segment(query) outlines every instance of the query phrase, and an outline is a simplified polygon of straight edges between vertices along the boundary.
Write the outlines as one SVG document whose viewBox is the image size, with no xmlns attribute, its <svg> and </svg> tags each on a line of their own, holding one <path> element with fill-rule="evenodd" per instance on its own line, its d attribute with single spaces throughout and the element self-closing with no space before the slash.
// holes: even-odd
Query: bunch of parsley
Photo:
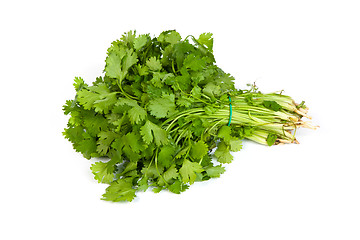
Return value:
<svg viewBox="0 0 360 240">
<path fill-rule="evenodd" d="M 241 150 L 242 139 L 247 138 L 263 144 L 271 145 L 279 143 L 296 142 L 293 132 L 298 126 L 313 127 L 300 119 L 306 115 L 307 109 L 303 103 L 297 106 L 291 98 L 280 93 L 262 94 L 254 85 L 248 90 L 237 90 L 234 86 L 234 78 L 216 65 L 213 53 L 213 39 L 211 33 L 205 33 L 196 38 L 190 35 L 183 40 L 178 32 L 172 30 L 163 32 L 157 37 L 152 37 L 148 34 L 138 35 L 131 31 L 123 35 L 120 40 L 114 41 L 108 49 L 104 74 L 89 85 L 80 77 L 76 77 L 74 85 L 76 92 L 75 100 L 67 100 L 63 108 L 65 114 L 70 115 L 67 127 L 62 134 L 73 144 L 74 149 L 88 159 L 95 158 L 100 159 L 90 167 L 97 182 L 110 184 L 101 198 L 108 201 L 133 201 L 137 191 L 145 191 L 150 187 L 155 193 L 165 189 L 177 194 L 183 192 L 196 181 L 203 181 L 218 177 L 225 171 L 223 164 L 231 162 L 233 158 L 230 152 Z"/>
</svg>

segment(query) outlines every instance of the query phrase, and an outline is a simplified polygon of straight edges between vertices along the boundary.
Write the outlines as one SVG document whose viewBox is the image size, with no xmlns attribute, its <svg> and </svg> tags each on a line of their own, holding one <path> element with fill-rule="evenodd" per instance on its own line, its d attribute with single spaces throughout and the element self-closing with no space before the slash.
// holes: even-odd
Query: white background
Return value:
<svg viewBox="0 0 360 240">
<path fill-rule="evenodd" d="M 360 75 L 360 8 L 357 1 L 306 1 L 185 1 L 2 1 L 0 5 L 1 132 L 0 199 L 0 239 L 242 239 L 246 240 L 259 239 L 317 239 L 360 239 L 360 219 L 359 106 L 358 94 Z M 91 163 L 73 150 L 71 144 L 61 136 L 68 120 L 61 111 L 66 99 L 74 98 L 73 78 L 80 75 L 89 83 L 102 74 L 107 49 L 112 41 L 121 37 L 124 32 L 135 29 L 140 33 L 150 33 L 153 37 L 164 30 L 175 29 L 184 37 L 190 34 L 197 36 L 203 32 L 212 32 L 214 36 L 214 53 L 219 66 L 234 76 L 238 88 L 255 81 L 263 92 L 283 90 L 297 101 L 305 100 L 315 123 L 321 127 L 315 131 L 305 129 L 297 131 L 298 145 L 266 147 L 246 141 L 242 151 L 238 153 L 221 178 L 203 183 L 196 183 L 187 191 L 180 195 L 163 192 L 156 194 L 150 191 L 140 194 L 132 203 L 112 203 L 99 200 L 107 186 L 95 182 L 89 168 Z"/>
</svg>

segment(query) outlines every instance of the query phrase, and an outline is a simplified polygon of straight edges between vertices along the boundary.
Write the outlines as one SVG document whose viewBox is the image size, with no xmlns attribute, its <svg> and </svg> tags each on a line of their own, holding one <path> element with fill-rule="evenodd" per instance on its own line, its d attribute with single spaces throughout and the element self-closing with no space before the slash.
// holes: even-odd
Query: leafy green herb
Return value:
<svg viewBox="0 0 360 240">
<path fill-rule="evenodd" d="M 249 139 L 270 146 L 275 144 L 297 142 L 292 132 L 299 127 L 315 128 L 301 120 L 303 116 L 308 117 L 304 103 L 298 105 L 289 97 L 278 93 L 262 94 L 255 85 L 250 85 L 250 90 L 239 90 L 234 87 L 234 78 L 216 65 L 213 53 L 213 39 L 211 33 L 203 33 L 197 38 L 190 36 L 182 38 L 178 32 L 171 30 L 162 32 L 158 37 L 152 37 L 148 34 L 137 35 L 132 31 L 127 32 L 118 40 L 114 41 L 108 49 L 105 61 L 104 76 L 98 77 L 92 84 L 88 84 L 80 77 L 75 77 L 74 86 L 76 93 L 74 100 L 67 100 L 63 108 L 64 113 L 70 117 L 63 134 L 73 145 L 74 149 L 88 159 L 93 158 L 99 159 L 91 167 L 95 180 L 109 185 L 102 199 L 108 201 L 132 201 L 138 191 L 145 191 L 150 188 L 155 192 L 165 189 L 178 194 L 188 189 L 190 185 L 197 181 L 204 181 L 218 177 L 226 171 L 223 165 L 234 161 L 231 152 L 241 151 L 243 139 Z M 229 96 L 231 96 L 232 112 L 231 123 L 228 127 L 229 118 Z"/>
<path fill-rule="evenodd" d="M 276 141 L 277 137 L 275 134 L 269 134 L 266 140 L 267 144 L 270 146 L 274 145 Z"/>
<path fill-rule="evenodd" d="M 280 105 L 275 101 L 263 101 L 263 104 L 265 107 L 274 111 L 278 111 L 282 109 L 281 105 Z"/>
</svg>

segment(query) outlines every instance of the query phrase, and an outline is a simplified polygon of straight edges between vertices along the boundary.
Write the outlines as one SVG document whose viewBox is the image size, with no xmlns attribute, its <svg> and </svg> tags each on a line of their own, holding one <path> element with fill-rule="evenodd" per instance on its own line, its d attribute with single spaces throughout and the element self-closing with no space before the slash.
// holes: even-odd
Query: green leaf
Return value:
<svg viewBox="0 0 360 240">
<path fill-rule="evenodd" d="M 155 124 L 154 124 L 148 120 L 149 121 L 146 121 L 145 125 L 141 127 L 140 133 L 141 133 L 143 140 L 146 144 L 151 144 L 149 143 L 153 142 L 153 138 L 152 129 L 153 128 Z"/>
<path fill-rule="evenodd" d="M 176 102 L 176 103 L 178 106 L 182 106 L 188 108 L 191 106 L 194 101 L 192 98 L 188 98 L 188 97 L 181 96 Z"/>
<path fill-rule="evenodd" d="M 171 165 L 170 169 L 169 167 L 163 174 L 161 179 L 160 177 L 158 183 L 160 186 L 164 186 L 165 184 L 164 179 L 168 185 L 173 179 L 177 179 L 179 175 L 178 171 L 175 165 Z"/>
<path fill-rule="evenodd" d="M 179 33 L 174 30 L 169 30 L 161 33 L 158 38 L 157 38 L 159 42 L 163 42 L 167 43 L 174 44 L 178 43 L 181 39 L 181 37 Z"/>
<path fill-rule="evenodd" d="M 219 86 L 216 85 L 212 82 L 208 82 L 210 83 L 206 84 L 204 88 L 202 89 L 203 93 L 212 98 L 214 98 L 219 95 L 221 94 L 221 90 Z"/>
<path fill-rule="evenodd" d="M 132 99 L 122 98 L 118 98 L 118 100 L 116 104 L 116 106 L 120 106 L 127 105 L 133 107 L 138 105 L 136 101 Z"/>
<path fill-rule="evenodd" d="M 179 174 L 177 169 L 176 166 L 177 165 L 172 165 L 168 170 L 164 172 L 163 177 L 168 183 L 171 179 L 175 179 L 178 178 Z"/>
<path fill-rule="evenodd" d="M 150 100 L 148 107 L 149 111 L 150 109 L 150 114 L 156 117 L 157 118 L 162 118 L 167 117 L 174 113 L 176 108 L 175 102 L 175 98 L 174 94 L 168 94 L 170 95 L 164 94 L 162 95 L 164 96 Z"/>
<path fill-rule="evenodd" d="M 164 74 L 159 72 L 154 72 L 153 75 L 153 79 L 152 77 L 151 82 L 155 87 L 160 88 L 163 86 L 162 80 L 161 79 L 163 78 Z"/>
<path fill-rule="evenodd" d="M 195 86 L 191 91 L 192 96 L 196 98 L 201 98 L 201 94 L 203 93 L 201 93 L 202 89 L 198 86 Z"/>
<path fill-rule="evenodd" d="M 161 147 L 161 148 L 157 159 L 159 163 L 163 166 L 167 168 L 170 167 L 173 161 L 174 156 L 176 151 L 175 147 L 172 145 L 168 145 Z"/>
<path fill-rule="evenodd" d="M 218 82 L 222 92 L 225 91 L 232 90 L 236 89 L 234 87 L 234 82 L 235 78 L 229 74 L 227 74 L 221 71 L 221 73 L 217 81 Z"/>
<path fill-rule="evenodd" d="M 141 154 L 140 156 L 137 152 L 136 154 L 133 149 L 127 144 L 123 147 L 123 149 L 122 150 L 124 154 L 125 158 L 132 162 L 138 162 L 141 158 Z"/>
<path fill-rule="evenodd" d="M 229 126 L 222 126 L 219 130 L 217 135 L 218 135 L 219 138 L 222 138 L 227 144 L 230 141 L 231 137 L 231 127 Z"/>
<path fill-rule="evenodd" d="M 214 51 L 213 50 L 213 37 L 212 39 L 213 34 L 211 33 L 202 33 L 197 40 L 199 43 L 205 45 L 210 52 Z"/>
<path fill-rule="evenodd" d="M 205 169 L 206 172 L 208 176 L 212 178 L 216 178 L 220 177 L 221 174 L 225 172 L 225 168 L 223 166 L 219 165 L 215 166 L 213 166 Z"/>
<path fill-rule="evenodd" d="M 157 59 L 155 58 L 157 57 L 150 57 L 146 62 L 146 66 L 149 67 L 150 70 L 154 71 L 158 71 L 162 69 L 162 67 L 161 62 Z"/>
<path fill-rule="evenodd" d="M 98 135 L 101 131 L 107 131 L 109 127 L 109 125 L 107 119 L 101 114 L 97 114 L 93 111 L 89 111 L 86 115 L 83 116 L 83 123 L 86 129 L 86 132 L 92 136 L 94 137 Z"/>
<path fill-rule="evenodd" d="M 230 152 L 231 151 L 236 152 L 241 150 L 242 148 L 242 140 L 238 138 L 232 137 L 229 141 Z"/>
<path fill-rule="evenodd" d="M 140 76 L 144 76 L 149 74 L 149 69 L 146 65 L 142 65 L 138 64 L 137 67 L 138 72 Z"/>
<path fill-rule="evenodd" d="M 112 142 L 118 137 L 118 134 L 111 131 L 107 131 L 105 132 L 100 132 L 98 135 L 99 139 L 97 143 L 97 151 L 101 156 L 106 155 L 110 147 Z"/>
<path fill-rule="evenodd" d="M 134 51 L 133 49 L 121 48 L 116 51 L 109 52 L 106 60 L 106 64 L 105 68 L 106 76 L 113 78 L 120 79 L 118 80 L 122 81 L 128 73 L 128 71 L 130 67 L 138 62 L 137 55 Z"/>
<path fill-rule="evenodd" d="M 62 134 L 63 134 L 63 136 L 71 142 L 73 143 L 82 141 L 84 138 L 84 132 L 85 132 L 83 127 L 82 126 L 78 126 L 70 125 L 72 126 L 68 126 L 68 128 L 65 128 Z"/>
<path fill-rule="evenodd" d="M 94 107 L 96 112 L 103 112 L 107 113 L 111 107 L 115 104 L 117 100 L 116 96 L 117 92 L 110 92 L 109 88 L 103 83 L 97 84 L 99 85 L 89 87 L 78 92 L 78 98 L 77 98 L 80 104 L 84 106 L 84 108 L 88 110 Z"/>
<path fill-rule="evenodd" d="M 124 49 L 120 49 L 118 52 L 114 52 L 114 51 L 108 53 L 108 55 L 106 59 L 106 64 L 105 68 L 106 76 L 113 78 L 120 79 L 122 80 L 125 76 L 126 74 L 122 69 L 122 60 L 126 54 L 126 52 Z"/>
<path fill-rule="evenodd" d="M 263 101 L 263 104 L 265 107 L 274 111 L 278 111 L 282 109 L 281 105 L 280 105 L 275 101 Z"/>
<path fill-rule="evenodd" d="M 126 52 L 127 54 L 124 59 L 123 66 L 123 71 L 128 71 L 129 68 L 138 62 L 137 56 L 136 52 L 133 51 L 133 49 L 127 49 Z"/>
<path fill-rule="evenodd" d="M 78 97 L 77 99 L 80 104 L 85 108 L 83 109 L 90 110 L 93 106 L 95 101 L 100 100 L 100 98 L 99 94 L 92 92 L 86 89 L 83 89 L 77 93 Z"/>
<path fill-rule="evenodd" d="M 179 42 L 181 39 L 181 37 L 179 33 L 175 31 L 171 31 L 170 33 L 165 36 L 165 41 L 171 44 L 175 44 Z"/>
<path fill-rule="evenodd" d="M 273 134 L 269 134 L 266 139 L 266 141 L 268 145 L 268 146 L 272 146 L 274 143 L 275 145 L 275 143 L 277 139 L 277 135 Z"/>
<path fill-rule="evenodd" d="M 116 102 L 117 101 L 116 94 L 117 93 L 111 93 L 104 95 L 100 96 L 101 98 L 100 100 L 96 100 L 93 104 L 96 112 L 101 112 L 108 113 L 109 111 Z"/>
<path fill-rule="evenodd" d="M 151 163 L 151 165 L 148 164 L 150 163 L 146 163 L 142 169 L 141 172 L 143 175 L 150 179 L 158 178 L 159 177 L 159 173 L 162 173 L 164 169 L 163 166 L 159 165 L 156 168 L 155 163 Z"/>
<path fill-rule="evenodd" d="M 167 144 L 169 140 L 168 141 L 167 132 L 163 129 L 161 128 L 157 125 L 153 123 L 149 120 L 147 120 L 145 124 L 140 128 L 140 132 L 145 143 L 148 144 L 149 144 L 154 141 L 157 146 L 159 146 Z"/>
<path fill-rule="evenodd" d="M 123 171 L 121 172 L 121 176 L 124 176 L 125 177 L 133 175 L 133 172 L 137 172 L 137 162 L 128 162 L 125 167 Z"/>
<path fill-rule="evenodd" d="M 146 118 L 147 114 L 146 110 L 139 106 L 137 102 L 136 101 L 132 99 L 122 98 L 118 98 L 117 102 L 116 102 L 115 106 L 124 106 L 124 105 L 132 107 L 127 111 L 129 118 L 130 122 L 133 124 L 137 124 L 139 123 Z"/>
<path fill-rule="evenodd" d="M 196 162 L 192 162 L 187 159 L 185 159 L 182 166 L 179 171 L 181 175 L 183 183 L 188 183 L 193 184 L 195 181 L 196 177 L 196 173 L 199 173 L 203 171 L 203 169 L 200 164 Z"/>
<path fill-rule="evenodd" d="M 141 35 L 134 40 L 134 48 L 137 50 L 139 50 L 146 45 L 146 44 L 149 40 L 149 36 L 144 34 Z"/>
<path fill-rule="evenodd" d="M 79 152 L 81 152 L 86 159 L 91 159 L 89 158 L 93 157 L 97 155 L 96 149 L 97 151 L 97 143 L 96 138 L 92 137 L 88 134 L 87 133 L 83 133 L 83 139 L 78 140 L 74 142 L 74 149 Z"/>
<path fill-rule="evenodd" d="M 202 57 L 194 54 L 189 54 L 185 59 L 183 63 L 183 66 L 190 69 L 194 71 L 199 71 L 205 68 L 206 63 L 204 59 L 205 58 L 200 58 Z"/>
<path fill-rule="evenodd" d="M 107 162 L 107 163 L 99 161 L 94 164 L 91 165 L 91 169 L 95 179 L 98 180 L 99 183 L 109 183 L 113 181 L 114 177 L 114 166 L 111 161 Z"/>
<path fill-rule="evenodd" d="M 126 134 L 124 139 L 123 139 L 125 142 L 125 146 L 126 146 L 130 147 L 133 152 L 138 154 L 145 150 L 145 147 L 143 146 L 143 142 L 142 142 L 140 134 L 137 132 L 133 132 L 135 131 Z"/>
<path fill-rule="evenodd" d="M 121 40 L 128 46 L 132 46 L 135 40 L 136 36 L 136 31 L 133 31 L 131 30 L 127 32 L 122 35 Z"/>
<path fill-rule="evenodd" d="M 178 179 L 174 181 L 174 183 L 169 186 L 168 189 L 172 192 L 176 194 L 179 194 L 189 188 L 189 186 L 184 184 Z"/>
<path fill-rule="evenodd" d="M 186 57 L 188 53 L 194 51 L 194 46 L 188 42 L 182 41 L 180 42 L 179 42 L 174 45 L 173 46 L 173 57 L 175 57 L 175 62 L 179 69 L 183 66 L 183 62 Z"/>
<path fill-rule="evenodd" d="M 201 159 L 206 155 L 208 151 L 208 146 L 204 143 L 205 142 L 201 140 L 192 145 L 190 153 L 191 156 L 196 159 Z"/>
<path fill-rule="evenodd" d="M 77 92 L 83 88 L 85 86 L 87 86 L 87 84 L 85 84 L 83 79 L 80 77 L 75 77 L 73 87 L 74 85 L 74 87 Z"/>
<path fill-rule="evenodd" d="M 216 151 L 214 153 L 215 157 L 216 157 L 218 162 L 223 163 L 231 163 L 233 159 L 233 157 L 230 152 L 228 147 L 222 140 L 218 145 Z"/>
<path fill-rule="evenodd" d="M 143 191 L 144 193 L 149 187 L 149 183 L 148 185 L 149 180 L 147 176 L 146 178 L 145 174 L 138 182 L 138 186 L 137 190 L 139 191 Z"/>
<path fill-rule="evenodd" d="M 111 183 L 110 186 L 106 188 L 106 192 L 103 195 L 102 201 L 103 200 L 117 202 L 123 201 L 127 201 L 131 202 L 134 199 L 136 190 L 133 187 L 132 182 L 133 178 L 126 178 L 124 179 L 120 179 L 116 181 Z"/>
<path fill-rule="evenodd" d="M 129 119 L 132 125 L 133 124 L 138 124 L 142 121 L 146 119 L 147 115 L 146 109 L 145 111 L 141 106 L 135 105 L 135 106 L 131 108 L 128 112 Z"/>
<path fill-rule="evenodd" d="M 183 148 L 175 155 L 176 160 L 177 159 L 178 159 L 187 154 L 190 148 L 190 146 L 187 146 Z"/>
<path fill-rule="evenodd" d="M 191 79 L 190 75 L 185 67 L 180 70 L 181 74 L 181 75 L 176 76 L 175 79 L 176 84 L 173 85 L 173 89 L 176 91 L 186 91 L 186 92 L 190 90 L 191 86 Z"/>
</svg>

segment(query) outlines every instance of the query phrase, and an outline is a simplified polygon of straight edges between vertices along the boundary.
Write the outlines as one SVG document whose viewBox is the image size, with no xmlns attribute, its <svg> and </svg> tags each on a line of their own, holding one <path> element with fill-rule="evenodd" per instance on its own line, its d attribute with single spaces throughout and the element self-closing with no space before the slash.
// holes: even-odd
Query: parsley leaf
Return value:
<svg viewBox="0 0 360 240">
<path fill-rule="evenodd" d="M 159 146 L 167 144 L 168 142 L 167 132 L 163 129 L 149 120 L 147 120 L 145 124 L 145 125 L 140 128 L 140 132 L 145 143 L 149 144 L 154 141 L 157 146 Z"/>
<path fill-rule="evenodd" d="M 175 111 L 176 107 L 175 102 L 175 98 L 174 94 L 163 94 L 163 96 L 149 101 L 149 104 L 148 109 L 150 110 L 150 114 L 156 117 L 157 118 L 163 118 L 172 115 Z"/>
<path fill-rule="evenodd" d="M 217 161 L 221 163 L 231 163 L 233 159 L 233 157 L 230 153 L 229 148 L 222 140 L 218 145 L 216 150 L 214 154 L 217 157 Z"/>
<path fill-rule="evenodd" d="M 196 177 L 196 173 L 199 173 L 203 171 L 203 168 L 196 162 L 192 162 L 187 159 L 185 159 L 182 166 L 179 171 L 181 175 L 183 183 L 188 183 L 193 184 L 195 181 Z"/>
<path fill-rule="evenodd" d="M 263 104 L 265 107 L 274 111 L 278 111 L 282 109 L 281 105 L 280 105 L 275 101 L 269 101 L 265 100 L 267 101 L 263 101 Z"/>
<path fill-rule="evenodd" d="M 193 144 L 191 149 L 190 154 L 194 159 L 201 159 L 207 154 L 208 150 L 208 146 L 201 140 Z"/>
<path fill-rule="evenodd" d="M 161 62 L 157 59 L 155 58 L 157 57 L 151 57 L 146 61 L 146 65 L 150 70 L 154 71 L 158 71 L 162 69 L 162 67 Z"/>
<path fill-rule="evenodd" d="M 141 107 L 137 105 L 134 106 L 128 110 L 128 114 L 130 122 L 133 124 L 137 124 L 139 123 L 147 117 L 147 112 Z"/>
<path fill-rule="evenodd" d="M 133 188 L 133 184 L 132 183 L 133 179 L 131 178 L 127 178 L 123 179 L 120 179 L 111 183 L 109 187 L 106 188 L 106 193 L 103 194 L 103 196 L 102 200 L 117 202 L 122 201 L 132 201 L 136 195 L 135 194 L 136 190 Z"/>
<path fill-rule="evenodd" d="M 98 180 L 99 183 L 110 183 L 113 181 L 114 177 L 114 165 L 110 164 L 113 163 L 110 161 L 106 163 L 100 161 L 93 164 L 92 163 L 91 169 L 95 179 Z"/>
<path fill-rule="evenodd" d="M 158 155 L 158 162 L 163 166 L 167 168 L 170 167 L 173 161 L 174 156 L 176 152 L 176 150 L 174 146 L 172 145 L 167 145 L 162 147 Z"/>
<path fill-rule="evenodd" d="M 143 34 L 141 35 L 134 40 L 134 46 L 135 50 L 139 50 L 146 45 L 149 40 L 150 40 L 148 35 L 147 34 Z"/>
<path fill-rule="evenodd" d="M 269 134 L 266 139 L 266 141 L 268 145 L 268 146 L 272 146 L 276 141 L 277 140 L 277 136 L 274 134 Z"/>
<path fill-rule="evenodd" d="M 214 166 L 206 168 L 205 170 L 208 176 L 212 178 L 216 178 L 221 177 L 219 176 L 225 172 L 225 168 L 223 166 L 219 165 L 215 166 Z"/>
<path fill-rule="evenodd" d="M 212 39 L 213 34 L 211 33 L 202 33 L 197 40 L 199 43 L 205 45 L 210 52 L 214 51 L 213 50 L 213 37 Z"/>
</svg>

